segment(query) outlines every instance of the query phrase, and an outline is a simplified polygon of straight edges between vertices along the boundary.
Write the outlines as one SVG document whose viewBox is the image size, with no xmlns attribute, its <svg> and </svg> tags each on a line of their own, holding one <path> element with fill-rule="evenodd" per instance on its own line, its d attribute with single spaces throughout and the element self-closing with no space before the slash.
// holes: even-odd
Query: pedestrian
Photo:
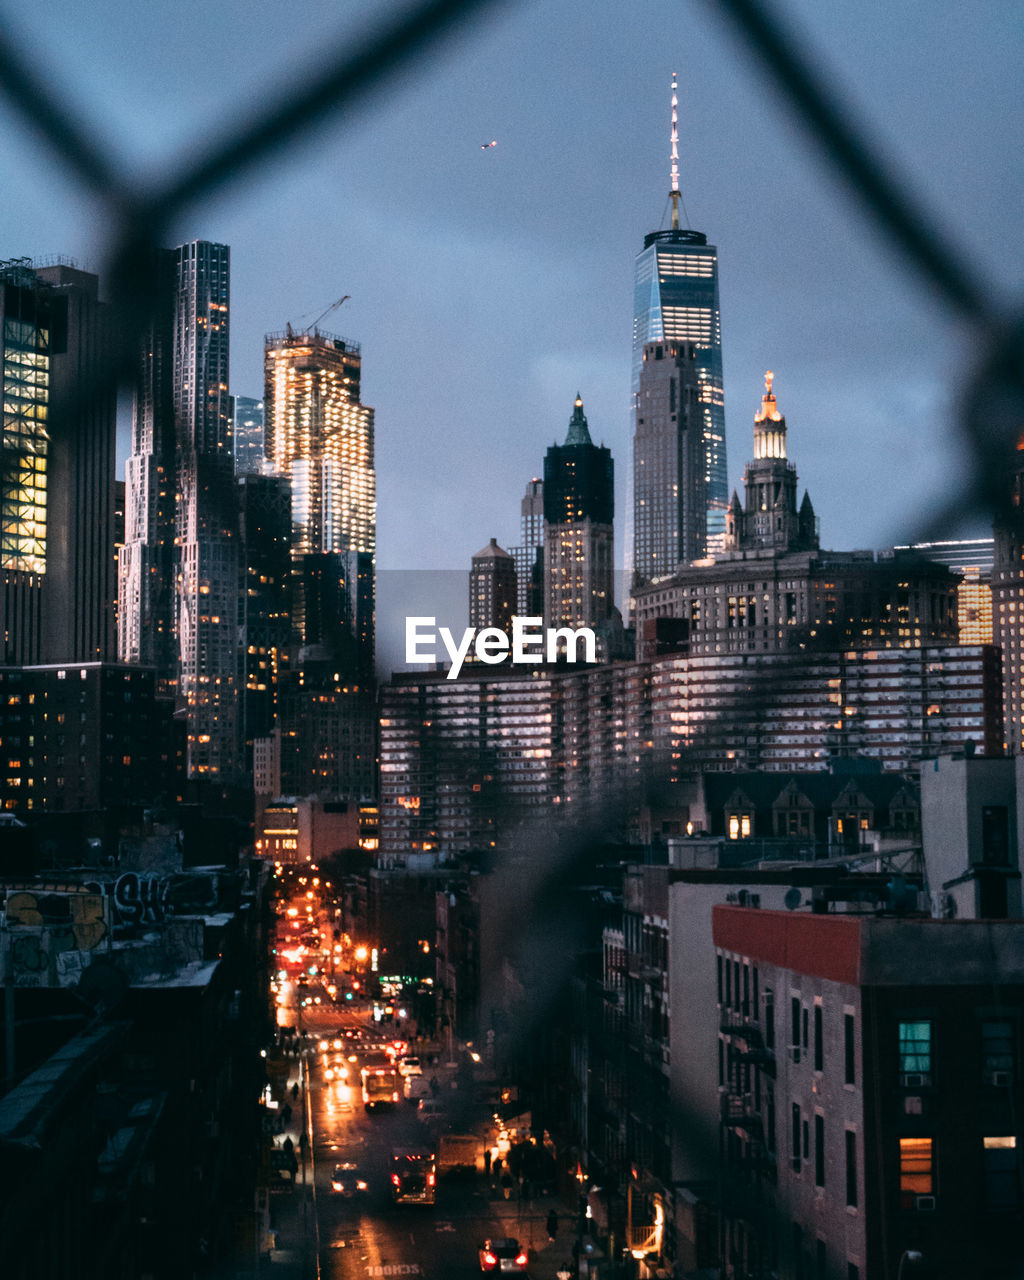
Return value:
<svg viewBox="0 0 1024 1280">
<path fill-rule="evenodd" d="M 282 1144 L 282 1148 L 288 1156 L 292 1156 L 294 1152 L 294 1143 L 290 1136 L 287 1136 Z"/>
<path fill-rule="evenodd" d="M 298 1082 L 295 1082 L 292 1087 L 291 1093 L 293 1100 L 297 1100 L 300 1090 Z"/>
<path fill-rule="evenodd" d="M 492 1152 L 490 1148 L 485 1148 L 484 1155 L 484 1169 L 485 1177 L 490 1175 L 492 1159 Z"/>
<path fill-rule="evenodd" d="M 558 1219 L 557 1214 L 553 1208 L 547 1215 L 546 1226 L 549 1242 L 553 1244 L 557 1236 L 558 1226 Z"/>
<path fill-rule="evenodd" d="M 430 1079 L 429 1084 L 432 1096 L 436 1097 L 439 1091 L 439 1082 L 436 1075 L 432 1075 Z"/>
<path fill-rule="evenodd" d="M 507 1171 L 501 1175 L 500 1182 L 505 1200 L 510 1200 L 513 1184 L 513 1180 L 510 1173 Z"/>
<path fill-rule="evenodd" d="M 285 1102 L 281 1112 L 283 1125 L 286 1126 L 290 1123 L 293 1114 L 292 1109 L 289 1103 Z"/>
</svg>

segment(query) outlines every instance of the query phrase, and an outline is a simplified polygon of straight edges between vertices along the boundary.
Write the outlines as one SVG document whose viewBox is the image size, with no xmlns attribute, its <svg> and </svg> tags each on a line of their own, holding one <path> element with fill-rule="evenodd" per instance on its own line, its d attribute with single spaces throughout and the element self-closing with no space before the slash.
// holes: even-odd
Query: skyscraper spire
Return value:
<svg viewBox="0 0 1024 1280">
<path fill-rule="evenodd" d="M 679 184 L 678 142 L 677 106 L 678 106 L 676 73 L 672 72 L 671 126 L 671 181 L 670 198 L 672 202 L 672 230 L 679 230 L 679 217 L 678 206 L 681 195 Z"/>
</svg>

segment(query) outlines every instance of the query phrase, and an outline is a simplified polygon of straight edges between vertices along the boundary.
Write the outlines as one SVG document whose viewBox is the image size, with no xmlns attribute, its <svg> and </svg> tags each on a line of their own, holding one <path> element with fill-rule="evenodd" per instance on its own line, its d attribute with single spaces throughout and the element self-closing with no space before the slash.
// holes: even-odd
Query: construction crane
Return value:
<svg viewBox="0 0 1024 1280">
<path fill-rule="evenodd" d="M 350 295 L 344 295 L 328 307 L 309 325 L 302 332 L 303 335 L 316 330 L 317 325 L 329 315 L 339 308 L 344 302 L 350 299 Z M 286 333 L 289 338 L 296 337 L 296 333 L 290 321 L 286 325 Z"/>
</svg>

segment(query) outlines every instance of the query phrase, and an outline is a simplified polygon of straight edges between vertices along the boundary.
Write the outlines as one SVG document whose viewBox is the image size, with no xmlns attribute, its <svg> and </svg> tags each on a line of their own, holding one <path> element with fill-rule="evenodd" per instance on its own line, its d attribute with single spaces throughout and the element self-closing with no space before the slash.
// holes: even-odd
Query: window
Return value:
<svg viewBox="0 0 1024 1280">
<path fill-rule="evenodd" d="M 824 1122 L 824 1117 L 820 1114 L 815 1114 L 815 1185 L 822 1188 L 825 1184 Z"/>
<path fill-rule="evenodd" d="M 899 1026 L 899 1041 L 900 1071 L 903 1076 L 914 1075 L 929 1077 L 932 1070 L 932 1025 L 930 1021 L 900 1021 Z"/>
<path fill-rule="evenodd" d="M 913 1207 L 913 1196 L 934 1194 L 933 1139 L 916 1137 L 899 1138 L 900 1152 L 900 1189 L 904 1207 Z"/>
<path fill-rule="evenodd" d="M 858 1203 L 857 1182 L 856 1132 L 851 1130 L 845 1130 L 846 1205 L 855 1208 Z"/>
<path fill-rule="evenodd" d="M 799 1046 L 800 1004 L 798 997 L 791 997 L 791 1014 L 790 1043 L 794 1046 Z"/>
<path fill-rule="evenodd" d="M 845 1072 L 844 1079 L 846 1084 L 851 1085 L 856 1084 L 854 1015 L 846 1013 L 844 1017 L 844 1052 Z"/>
<path fill-rule="evenodd" d="M 765 1005 L 764 1009 L 765 1027 L 765 1044 L 768 1049 L 774 1050 L 775 1044 L 774 994 L 772 988 L 767 988 L 765 992 Z"/>
<path fill-rule="evenodd" d="M 847 1262 L 847 1280 L 860 1280 L 860 1270 L 858 1266 L 851 1262 Z"/>
<path fill-rule="evenodd" d="M 793 1167 L 798 1169 L 802 1151 L 801 1144 L 801 1106 L 797 1103 L 792 1104 L 791 1143 Z"/>
<path fill-rule="evenodd" d="M 823 1041 L 823 1010 L 821 1004 L 815 1004 L 814 1009 L 814 1071 L 823 1071 L 824 1046 Z"/>
<path fill-rule="evenodd" d="M 806 1052 L 809 1046 L 809 1011 L 805 1007 L 802 1011 L 802 1049 Z"/>
<path fill-rule="evenodd" d="M 1008 1021 L 984 1021 L 982 1025 L 982 1048 L 986 1083 L 1009 1084 L 1012 1080 L 1012 1073 L 1015 1065 L 1014 1038 L 1014 1024 Z"/>
<path fill-rule="evenodd" d="M 1012 1136 L 984 1138 L 984 1168 L 986 1207 L 991 1210 L 1015 1210 L 1019 1203 L 1019 1188 L 1017 1170 L 1016 1138 Z"/>
</svg>

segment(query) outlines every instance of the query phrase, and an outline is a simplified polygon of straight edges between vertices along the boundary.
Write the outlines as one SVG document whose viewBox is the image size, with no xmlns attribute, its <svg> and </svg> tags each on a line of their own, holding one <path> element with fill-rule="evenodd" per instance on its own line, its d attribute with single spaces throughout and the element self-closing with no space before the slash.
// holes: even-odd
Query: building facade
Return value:
<svg viewBox="0 0 1024 1280">
<path fill-rule="evenodd" d="M 0 449 L 0 639 L 5 662 L 107 661 L 113 657 L 114 454 L 116 434 L 115 392 L 103 369 L 112 352 L 110 324 L 104 304 L 99 300 L 98 278 L 63 261 L 35 268 L 27 258 L 0 263 L 0 341 L 4 386 L 4 421 Z"/>
<path fill-rule="evenodd" d="M 614 606 L 614 470 L 610 449 L 592 443 L 581 397 L 577 396 L 565 443 L 548 448 L 544 466 L 544 616 L 547 626 L 593 626 L 611 617 Z"/>
<path fill-rule="evenodd" d="M 652 342 L 679 341 L 695 344 L 696 350 L 695 368 L 699 392 L 698 410 L 704 442 L 707 510 L 707 549 L 713 553 L 722 547 L 728 498 L 721 326 L 719 299 L 717 250 L 702 232 L 680 228 L 678 210 L 680 195 L 677 148 L 676 85 L 672 86 L 672 169 L 671 173 L 672 227 L 649 233 L 635 261 L 634 278 L 632 390 L 638 394 L 645 346 Z"/>
<path fill-rule="evenodd" d="M 262 400 L 249 397 L 231 396 L 231 407 L 235 476 L 266 473 L 267 467 L 264 444 L 264 404 Z"/>
<path fill-rule="evenodd" d="M 703 558 L 707 547 L 707 485 L 704 426 L 699 407 L 700 385 L 696 373 L 697 348 L 691 343 L 664 341 L 644 344 L 636 397 L 633 454 L 633 587 L 672 574 L 680 564 Z"/>
<path fill-rule="evenodd" d="M 1022 1104 L 1020 1061 L 1024 987 L 1019 922 L 868 918 L 719 906 L 713 909 L 719 1012 L 718 1052 L 722 1139 L 722 1262 L 735 1273 L 753 1277 L 898 1277 L 908 1261 L 938 1280 L 966 1275 L 995 1278 L 1020 1259 L 1021 1165 L 1014 1117 Z"/>
<path fill-rule="evenodd" d="M 144 344 L 133 425 L 132 452 L 126 467 L 126 532 L 119 565 L 118 647 L 120 660 L 156 665 L 164 691 L 175 692 L 188 720 L 188 768 L 190 777 L 220 782 L 238 781 L 242 771 L 239 729 L 239 598 L 242 576 L 229 395 L 229 327 L 230 251 L 226 245 L 197 241 L 157 255 L 155 270 L 158 303 Z"/>
<path fill-rule="evenodd" d="M 543 616 L 543 556 L 544 522 L 543 479 L 535 477 L 528 481 L 521 503 L 520 526 L 520 544 L 511 548 L 517 575 L 517 612 L 522 616 Z"/>
<path fill-rule="evenodd" d="M 512 555 L 497 545 L 496 538 L 491 538 L 489 544 L 472 557 L 469 590 L 469 625 L 475 629 L 496 628 L 508 633 L 511 628 L 512 616 L 518 613 L 517 603 L 518 597 L 516 566 Z"/>
<path fill-rule="evenodd" d="M 958 636 L 958 578 L 948 567 L 909 551 L 875 555 L 869 551 L 820 551 L 817 520 L 808 494 L 798 503 L 797 472 L 787 457 L 786 420 L 779 412 L 769 374 L 760 410 L 754 420 L 754 457 L 745 468 L 745 501 L 734 494 L 728 510 L 724 550 L 700 563 L 681 567 L 668 578 L 636 589 L 633 599 L 640 658 L 656 655 L 657 619 L 673 619 L 685 629 L 677 644 L 693 655 L 854 649 L 909 648 L 930 644 L 956 643 Z"/>
</svg>

